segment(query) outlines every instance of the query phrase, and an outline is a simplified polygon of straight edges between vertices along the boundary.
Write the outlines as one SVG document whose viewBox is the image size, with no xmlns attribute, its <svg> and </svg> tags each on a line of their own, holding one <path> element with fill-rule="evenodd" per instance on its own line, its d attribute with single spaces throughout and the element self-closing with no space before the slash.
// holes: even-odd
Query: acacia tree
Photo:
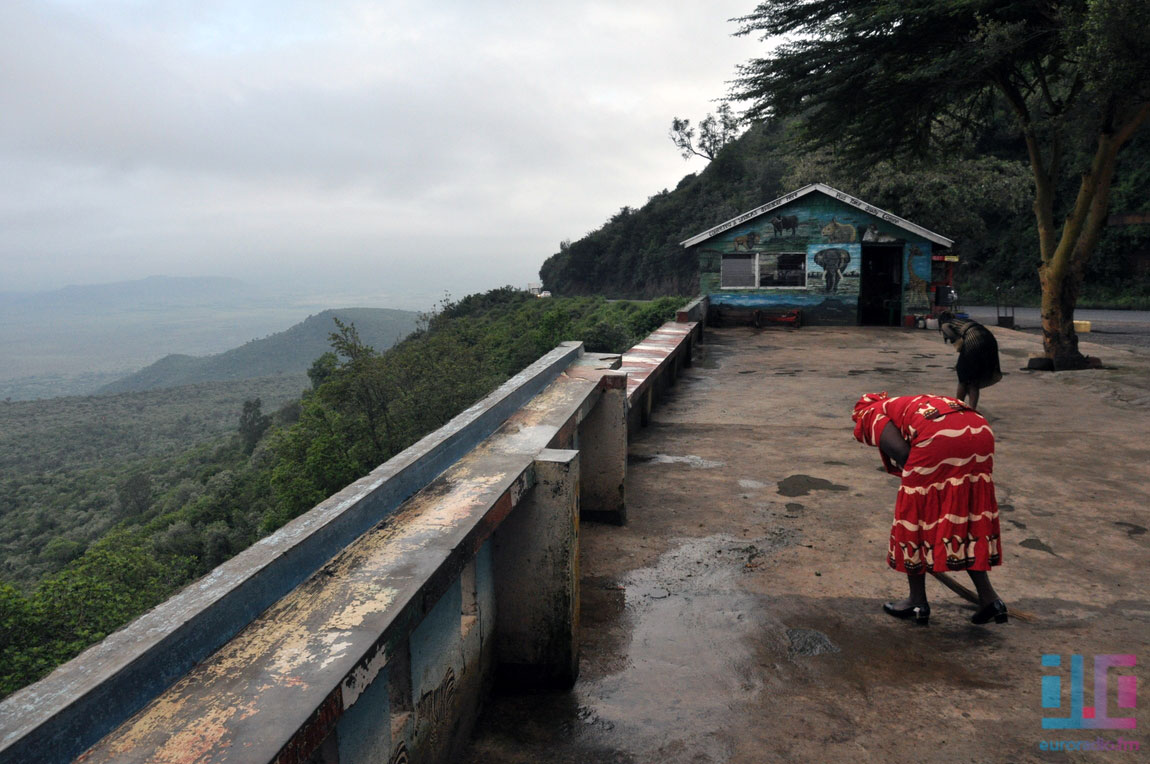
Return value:
<svg viewBox="0 0 1150 764">
<path fill-rule="evenodd" d="M 239 421 L 238 429 L 245 452 L 251 455 L 260 439 L 271 425 L 271 416 L 262 413 L 262 400 L 258 397 L 253 400 L 244 400 L 241 415 Z"/>
<path fill-rule="evenodd" d="M 741 119 L 732 110 L 728 103 L 722 103 L 716 110 L 716 114 L 709 114 L 699 123 L 698 136 L 696 141 L 696 130 L 688 119 L 673 118 L 669 136 L 672 141 L 680 151 L 684 159 L 689 159 L 693 156 L 699 156 L 709 160 L 714 160 L 720 150 L 726 145 L 737 138 L 740 132 Z"/>
<path fill-rule="evenodd" d="M 1073 315 L 1085 268 L 1105 225 L 1116 156 L 1150 114 L 1150 45 L 1146 44 L 1150 7 L 1146 0 L 765 0 L 749 15 L 738 19 L 738 35 L 790 36 L 768 56 L 741 65 L 731 95 L 749 104 L 747 117 L 790 116 L 801 118 L 807 146 L 832 146 L 853 160 L 874 161 L 906 155 L 954 152 L 1004 107 L 1013 113 L 1033 178 L 1045 352 L 1058 369 L 1085 366 L 1073 327 Z M 1081 175 L 1074 199 L 1058 199 L 1058 181 L 1067 170 Z"/>
</svg>

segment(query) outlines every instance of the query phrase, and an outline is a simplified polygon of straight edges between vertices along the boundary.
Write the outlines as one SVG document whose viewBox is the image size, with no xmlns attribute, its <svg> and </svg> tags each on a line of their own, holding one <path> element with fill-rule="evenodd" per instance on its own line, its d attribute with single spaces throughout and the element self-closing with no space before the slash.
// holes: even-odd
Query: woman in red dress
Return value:
<svg viewBox="0 0 1150 764">
<path fill-rule="evenodd" d="M 913 619 L 918 624 L 927 625 L 930 611 L 925 590 L 925 572 L 967 571 L 978 592 L 980 607 L 971 620 L 975 623 L 1007 622 L 1007 608 L 990 584 L 988 570 L 1001 563 L 999 516 L 992 477 L 994 437 L 986 419 L 962 402 L 945 396 L 919 395 L 890 398 L 886 393 L 864 394 L 854 408 L 855 436 L 860 442 L 878 447 L 888 473 L 901 475 L 887 559 L 891 567 L 907 574 L 911 596 L 904 600 L 884 604 L 884 611 L 896 617 Z"/>
</svg>

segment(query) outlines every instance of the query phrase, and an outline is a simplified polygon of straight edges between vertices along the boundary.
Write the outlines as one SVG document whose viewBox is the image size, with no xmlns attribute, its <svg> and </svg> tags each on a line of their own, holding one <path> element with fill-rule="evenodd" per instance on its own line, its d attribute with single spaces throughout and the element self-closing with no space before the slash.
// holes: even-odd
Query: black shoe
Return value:
<svg viewBox="0 0 1150 764">
<path fill-rule="evenodd" d="M 907 608 L 896 608 L 893 603 L 888 603 L 883 604 L 883 611 L 892 616 L 903 619 L 912 619 L 918 625 L 925 626 L 929 624 L 930 610 L 929 605 L 918 606 L 914 606 Z"/>
<path fill-rule="evenodd" d="M 1007 608 L 1000 598 L 980 608 L 973 616 L 971 620 L 973 624 L 984 624 L 993 619 L 995 623 L 1004 623 L 1008 621 L 1008 613 Z"/>
</svg>

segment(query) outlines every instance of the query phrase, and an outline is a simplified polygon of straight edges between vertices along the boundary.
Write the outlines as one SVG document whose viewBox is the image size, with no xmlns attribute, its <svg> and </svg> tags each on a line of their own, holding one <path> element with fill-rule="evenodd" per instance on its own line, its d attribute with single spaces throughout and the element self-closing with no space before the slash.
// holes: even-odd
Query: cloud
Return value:
<svg viewBox="0 0 1150 764">
<path fill-rule="evenodd" d="M 10 1 L 0 5 L 0 161 L 7 177 L 0 196 L 0 291 L 163 274 L 293 278 L 294 273 L 374 273 L 402 290 L 441 280 L 457 293 L 534 280 L 539 265 L 563 239 L 583 236 L 623 205 L 634 206 L 699 166 L 683 163 L 665 136 L 672 116 L 700 117 L 723 92 L 736 64 L 756 52 L 754 40 L 733 39 L 727 18 L 747 11 L 746 3 L 631 2 L 621 9 L 613 3 L 409 2 L 197 2 L 152 4 L 124 0 L 49 2 Z"/>
</svg>

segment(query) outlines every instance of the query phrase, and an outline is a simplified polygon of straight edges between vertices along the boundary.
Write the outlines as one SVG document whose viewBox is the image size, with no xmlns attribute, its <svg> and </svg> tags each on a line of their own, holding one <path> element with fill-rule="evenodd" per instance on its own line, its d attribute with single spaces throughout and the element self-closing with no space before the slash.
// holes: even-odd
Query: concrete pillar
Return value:
<svg viewBox="0 0 1150 764">
<path fill-rule="evenodd" d="M 544 449 L 534 462 L 535 486 L 520 502 L 492 536 L 495 578 L 497 683 L 518 687 L 567 688 L 573 684 L 578 674 L 579 577 L 578 569 L 579 489 L 579 451 Z"/>
<path fill-rule="evenodd" d="M 582 422 L 579 429 L 581 506 L 581 517 L 623 525 L 626 519 L 625 490 L 628 446 L 626 374 L 604 375 L 601 384 L 603 388 L 597 405 Z"/>
</svg>

